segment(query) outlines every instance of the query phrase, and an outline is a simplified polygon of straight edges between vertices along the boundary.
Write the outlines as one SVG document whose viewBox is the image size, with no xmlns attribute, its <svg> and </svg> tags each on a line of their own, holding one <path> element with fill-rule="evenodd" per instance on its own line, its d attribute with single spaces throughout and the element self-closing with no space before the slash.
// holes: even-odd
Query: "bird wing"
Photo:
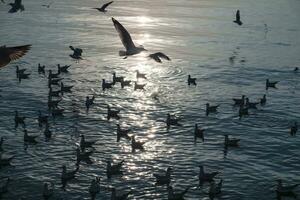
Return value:
<svg viewBox="0 0 300 200">
<path fill-rule="evenodd" d="M 148 56 L 156 61 L 156 62 L 161 63 L 162 62 L 160 58 L 160 57 L 155 54 L 151 54 Z"/>
<path fill-rule="evenodd" d="M 240 21 L 240 14 L 239 9 L 236 13 L 236 21 Z"/>
<path fill-rule="evenodd" d="M 31 45 L 23 45 L 25 46 L 9 47 L 0 47 L 0 68 L 5 66 L 6 65 L 11 61 L 18 59 L 25 55 L 31 47 Z"/>
<path fill-rule="evenodd" d="M 100 8 L 104 10 L 107 8 L 105 7 L 107 7 L 114 2 L 112 1 L 109 2 L 105 4 L 104 3 L 102 7 Z"/>
<path fill-rule="evenodd" d="M 168 56 L 161 52 L 157 52 L 156 55 L 161 58 L 168 60 L 171 60 Z"/>
<path fill-rule="evenodd" d="M 135 48 L 135 46 L 130 35 L 126 29 L 116 20 L 113 17 L 112 20 L 114 24 L 115 28 L 119 34 L 119 36 L 123 44 L 127 51 Z"/>
</svg>

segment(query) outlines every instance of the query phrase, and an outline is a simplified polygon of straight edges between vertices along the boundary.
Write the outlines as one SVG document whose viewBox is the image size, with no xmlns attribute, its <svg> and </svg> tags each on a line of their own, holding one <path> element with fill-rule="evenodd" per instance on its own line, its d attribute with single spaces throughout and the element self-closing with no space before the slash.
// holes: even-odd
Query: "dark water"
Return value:
<svg viewBox="0 0 300 200">
<path fill-rule="evenodd" d="M 185 186 L 193 186 L 187 194 L 186 199 L 208 199 L 206 193 L 209 185 L 197 188 L 198 165 L 202 163 L 208 171 L 220 171 L 218 178 L 224 179 L 223 194 L 217 199 L 244 200 L 266 200 L 275 199 L 274 186 L 276 179 L 281 178 L 291 183 L 299 181 L 300 169 L 299 148 L 300 142 L 299 137 L 290 137 L 288 130 L 293 121 L 298 120 L 300 115 L 299 74 L 291 72 L 295 66 L 299 66 L 300 35 L 300 0 L 249 1 L 192 0 L 148 1 L 144 0 L 132 1 L 115 1 L 105 15 L 89 8 L 99 6 L 99 1 L 85 1 L 73 0 L 57 1 L 48 9 L 40 6 L 47 1 L 23 0 L 26 11 L 22 13 L 7 14 L 9 7 L 0 3 L 0 44 L 10 46 L 30 43 L 33 49 L 22 59 L 1 70 L 0 75 L 1 94 L 0 103 L 0 133 L 5 139 L 4 149 L 6 154 L 15 155 L 11 167 L 1 168 L 0 177 L 10 176 L 12 180 L 7 194 L 3 195 L 3 199 L 18 199 L 22 197 L 29 200 L 42 199 L 42 182 L 53 182 L 56 186 L 54 199 L 89 199 L 88 188 L 91 180 L 96 176 L 101 176 L 101 191 L 96 199 L 110 199 L 110 192 L 107 188 L 114 185 L 118 190 L 134 191 L 133 199 L 167 199 L 166 187 L 154 187 L 155 180 L 152 174 L 169 166 L 174 166 L 172 185 L 182 190 Z M 37 63 L 45 64 L 48 69 L 56 69 L 55 64 L 72 64 L 70 73 L 62 75 L 66 84 L 74 85 L 73 94 L 64 94 L 61 107 L 66 109 L 65 117 L 51 120 L 51 126 L 55 137 L 46 143 L 43 134 L 37 123 L 37 110 L 47 113 L 47 79 L 37 73 Z M 173 60 L 160 65 L 146 58 L 146 53 L 124 60 L 118 56 L 118 51 L 123 48 L 111 21 L 111 15 L 120 21 L 131 33 L 136 43 L 144 45 L 151 52 L 159 51 L 166 52 Z M 74 128 L 76 121 L 79 133 L 85 133 L 87 140 L 97 140 L 92 165 L 82 164 L 76 179 L 69 183 L 65 192 L 60 189 L 60 176 L 62 164 L 66 164 L 69 170 L 74 168 L 76 143 L 80 142 L 76 136 Z M 148 75 L 146 91 L 133 91 L 133 88 L 120 89 L 119 85 L 103 93 L 100 87 L 102 78 L 111 79 L 111 73 L 115 71 L 130 80 L 134 80 L 137 69 Z M 232 106 L 232 97 L 239 97 L 244 94 L 255 100 L 267 93 L 268 103 L 256 111 L 251 111 L 250 116 L 239 120 L 237 116 L 237 109 Z M 116 123 L 132 128 L 138 140 L 146 141 L 145 152 L 131 153 L 130 143 L 125 141 L 116 143 Z M 21 129 L 14 130 L 14 109 L 27 117 L 26 122 L 30 134 L 42 134 L 38 139 L 39 143 L 24 150 L 23 133 Z M 105 175 L 106 159 L 120 160 L 125 158 L 124 175 L 108 181 Z M 241 139 L 240 148 L 230 149 L 224 159 L 223 138 L 224 133 Z M 168 112 L 183 117 L 183 126 L 166 131 L 164 121 Z M 80 46 L 84 51 L 85 60 L 75 63 L 69 56 L 69 45 Z M 207 130 L 205 143 L 193 143 L 193 127 L 195 123 Z M 106 103 L 121 110 L 121 121 L 106 121 Z M 30 79 L 19 83 L 15 74 L 15 63 L 31 72 Z M 219 113 L 206 116 L 204 110 L 206 101 L 212 104 L 221 104 Z M 96 94 L 96 103 L 87 115 L 84 104 L 85 96 Z M 264 83 L 266 78 L 280 81 L 277 90 L 265 91 Z M 232 22 L 236 9 L 240 9 L 244 26 L 238 27 Z M 198 87 L 188 87 L 186 81 L 188 73 L 197 78 Z M 159 102 L 151 98 L 152 93 L 158 93 Z M 234 64 L 229 62 L 230 56 L 235 56 Z M 79 111 L 78 116 L 73 110 Z"/>
</svg>

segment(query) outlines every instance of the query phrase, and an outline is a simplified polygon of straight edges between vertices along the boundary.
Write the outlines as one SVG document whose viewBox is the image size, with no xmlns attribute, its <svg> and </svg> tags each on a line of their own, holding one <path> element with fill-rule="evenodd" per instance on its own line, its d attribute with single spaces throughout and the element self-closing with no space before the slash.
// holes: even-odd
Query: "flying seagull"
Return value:
<svg viewBox="0 0 300 200">
<path fill-rule="evenodd" d="M 171 60 L 168 56 L 161 52 L 157 52 L 157 53 L 150 54 L 149 57 L 159 63 L 163 62 L 162 61 L 161 59 L 169 60 L 170 61 Z"/>
<path fill-rule="evenodd" d="M 9 13 L 14 13 L 20 10 L 20 11 L 24 11 L 25 9 L 23 4 L 22 6 L 22 0 L 16 0 L 14 1 L 16 2 L 7 4 L 10 5 L 12 7 L 9 11 Z"/>
<path fill-rule="evenodd" d="M 240 12 L 241 11 L 237 10 L 236 15 L 236 20 L 234 21 L 233 22 L 241 26 L 243 24 L 240 19 Z"/>
<path fill-rule="evenodd" d="M 8 47 L 4 46 L 0 46 L 0 69 L 10 63 L 11 61 L 16 60 L 20 58 L 26 54 L 31 47 L 31 45 L 23 45 L 25 46 Z"/>
<path fill-rule="evenodd" d="M 115 28 L 119 34 L 121 40 L 126 50 L 127 51 L 119 51 L 119 55 L 122 56 L 128 56 L 137 54 L 141 52 L 142 51 L 146 51 L 143 46 L 136 47 L 132 40 L 132 39 L 129 33 L 118 21 L 113 18 L 112 19 L 112 20 L 114 24 Z"/>
<path fill-rule="evenodd" d="M 82 51 L 83 53 L 82 49 L 78 48 L 74 48 L 73 46 L 69 46 L 69 47 L 73 52 L 73 54 L 68 55 L 72 58 L 77 60 L 82 59 L 81 55 L 82 57 Z"/>
<path fill-rule="evenodd" d="M 105 12 L 103 13 L 107 12 L 106 8 L 111 4 L 114 2 L 112 1 L 111 0 L 110 2 L 103 4 L 101 8 L 94 8 L 92 9 L 96 9 L 101 12 Z"/>
<path fill-rule="evenodd" d="M 128 56 L 138 54 L 143 51 L 148 51 L 141 45 L 137 47 L 136 47 L 129 33 L 116 19 L 112 18 L 115 28 L 119 34 L 121 40 L 126 50 L 127 51 L 119 51 L 119 55 L 121 56 L 125 56 L 126 59 L 127 57 Z M 162 63 L 161 58 L 168 60 L 172 60 L 170 58 L 163 53 L 159 52 L 151 54 L 148 56 L 153 59 L 157 62 Z"/>
</svg>

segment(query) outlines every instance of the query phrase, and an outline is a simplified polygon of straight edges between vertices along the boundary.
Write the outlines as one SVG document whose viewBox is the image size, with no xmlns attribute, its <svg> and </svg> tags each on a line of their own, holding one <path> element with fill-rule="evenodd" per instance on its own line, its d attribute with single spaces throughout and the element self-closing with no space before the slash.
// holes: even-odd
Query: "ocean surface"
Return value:
<svg viewBox="0 0 300 200">
<path fill-rule="evenodd" d="M 219 171 L 216 181 L 224 179 L 222 195 L 216 198 L 222 200 L 267 200 L 276 199 L 275 190 L 276 179 L 282 178 L 284 184 L 300 183 L 300 138 L 289 136 L 289 127 L 300 118 L 300 73 L 294 73 L 293 69 L 300 65 L 300 0 L 255 0 L 251 1 L 217 0 L 119 0 L 110 5 L 106 14 L 90 9 L 103 3 L 97 0 L 70 0 L 56 1 L 48 8 L 41 6 L 51 1 L 33 0 L 22 0 L 26 11 L 13 14 L 6 13 L 10 7 L 0 2 L 0 45 L 14 46 L 32 43 L 32 49 L 21 59 L 0 70 L 0 136 L 5 138 L 3 147 L 6 155 L 14 155 L 11 166 L 0 168 L 0 177 L 10 177 L 9 191 L 1 197 L 7 200 L 42 200 L 43 182 L 52 182 L 55 186 L 55 196 L 51 199 L 90 199 L 88 188 L 94 176 L 101 176 L 101 190 L 96 199 L 110 199 L 110 187 L 116 187 L 117 191 L 133 191 L 132 199 L 167 199 L 166 186 L 155 186 L 154 174 L 173 166 L 172 185 L 179 192 L 191 185 L 185 199 L 208 200 L 208 184 L 198 187 L 199 165 L 203 165 L 206 171 Z M 48 90 L 47 78 L 36 71 L 38 63 L 56 71 L 56 64 L 71 65 L 69 73 L 60 75 L 66 85 L 74 85 L 73 92 L 62 96 L 60 107 L 65 109 L 64 117 L 51 118 L 49 123 L 54 136 L 48 143 L 37 123 L 38 109 L 44 114 L 48 114 L 47 101 Z M 70 169 L 75 169 L 76 155 L 75 150 L 80 140 L 78 134 L 85 134 L 87 140 L 96 140 L 95 153 L 91 156 L 93 164 L 82 163 L 76 178 L 68 183 L 65 192 L 61 188 L 60 177 L 63 163 Z M 124 59 L 118 55 L 118 51 L 124 49 L 112 22 L 112 16 L 127 28 L 136 44 L 142 44 L 149 51 Z M 147 74 L 148 79 L 138 81 L 147 84 L 144 91 L 134 91 L 132 86 L 124 89 L 118 84 L 112 89 L 103 92 L 101 88 L 102 79 L 112 80 L 112 72 L 125 76 L 127 80 L 135 81 L 135 69 Z M 233 107 L 232 98 L 240 98 L 243 94 L 255 101 L 267 94 L 266 106 L 258 106 L 258 110 L 251 110 L 249 116 L 239 119 L 237 107 Z M 145 152 L 131 153 L 130 141 L 116 142 L 116 123 L 131 129 L 137 140 L 145 141 Z M 24 147 L 22 128 L 14 129 L 14 110 L 27 117 L 26 126 L 30 135 L 39 135 L 37 144 Z M 114 177 L 110 180 L 106 178 L 106 159 L 117 161 L 125 160 L 123 175 Z M 182 117 L 182 127 L 172 127 L 168 132 L 165 123 L 167 112 Z M 224 134 L 241 139 L 239 147 L 230 149 L 224 154 Z M 147 58 L 147 54 L 159 51 L 166 53 L 172 60 L 159 64 Z M 69 57 L 69 45 L 82 48 L 84 61 L 76 62 Z M 121 110 L 121 120 L 106 120 L 106 104 Z M 205 142 L 194 142 L 193 130 L 195 122 L 205 130 Z M 31 73 L 30 79 L 18 81 L 15 71 L 15 64 Z M 208 101 L 212 105 L 220 104 L 218 113 L 205 116 L 205 105 Z M 85 107 L 85 97 L 95 94 L 95 104 L 87 114 Z M 265 89 L 266 78 L 278 82 L 278 89 Z M 241 10 L 242 27 L 233 23 L 237 8 Z M 197 79 L 197 87 L 191 87 L 187 85 L 188 73 Z M 152 99 L 153 94 L 158 95 L 158 100 Z"/>
</svg>

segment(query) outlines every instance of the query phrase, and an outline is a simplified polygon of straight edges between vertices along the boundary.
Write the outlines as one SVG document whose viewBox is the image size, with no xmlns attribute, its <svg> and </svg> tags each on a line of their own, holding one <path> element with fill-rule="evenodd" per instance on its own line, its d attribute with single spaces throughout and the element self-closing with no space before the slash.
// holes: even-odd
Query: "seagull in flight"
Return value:
<svg viewBox="0 0 300 200">
<path fill-rule="evenodd" d="M 69 56 L 74 59 L 78 60 L 82 59 L 82 56 L 81 58 L 83 50 L 79 48 L 74 48 L 73 46 L 69 46 L 69 47 L 73 52 L 74 53 L 69 55 Z"/>
<path fill-rule="evenodd" d="M 243 24 L 241 20 L 240 19 L 240 12 L 241 11 L 237 10 L 236 15 L 236 20 L 234 21 L 233 22 L 241 26 Z"/>
<path fill-rule="evenodd" d="M 104 12 L 103 13 L 107 12 L 106 8 L 115 1 L 110 1 L 110 2 L 103 4 L 101 8 L 94 8 L 92 9 L 96 9 L 100 12 Z"/>
<path fill-rule="evenodd" d="M 31 47 L 31 45 L 23 45 L 25 46 L 8 47 L 4 46 L 0 46 L 0 69 L 10 63 L 11 61 L 16 60 L 22 57 L 23 56 L 28 52 Z"/>
<path fill-rule="evenodd" d="M 127 51 L 119 51 L 119 55 L 121 56 L 125 56 L 124 59 L 126 59 L 128 55 L 129 56 L 133 55 L 138 54 L 143 51 L 148 51 L 141 45 L 137 47 L 132 40 L 132 39 L 129 33 L 124 27 L 121 23 L 119 23 L 116 19 L 112 18 L 113 23 L 116 30 L 119 34 L 119 36 L 126 50 Z M 168 56 L 161 52 L 157 52 L 157 53 L 150 54 L 148 57 L 155 60 L 157 62 L 161 63 L 162 61 L 161 59 L 171 60 Z"/>
<path fill-rule="evenodd" d="M 20 10 L 21 12 L 25 10 L 24 5 L 22 5 L 22 0 L 16 0 L 14 1 L 16 2 L 7 4 L 10 5 L 12 7 L 9 11 L 9 13 L 14 13 Z"/>
</svg>

